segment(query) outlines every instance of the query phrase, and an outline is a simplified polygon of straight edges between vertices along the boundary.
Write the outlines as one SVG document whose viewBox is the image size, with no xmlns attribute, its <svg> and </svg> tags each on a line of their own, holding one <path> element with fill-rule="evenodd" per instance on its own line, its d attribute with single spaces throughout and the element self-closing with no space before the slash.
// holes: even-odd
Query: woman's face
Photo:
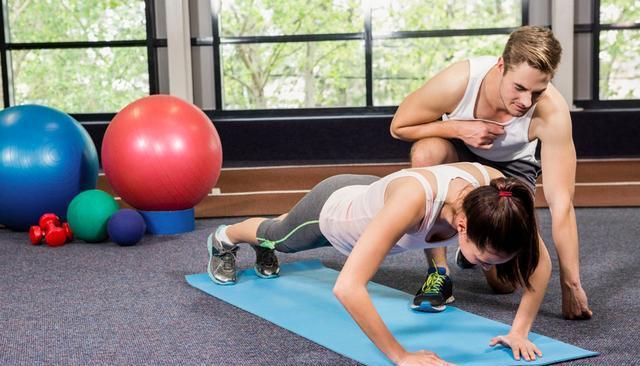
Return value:
<svg viewBox="0 0 640 366">
<path fill-rule="evenodd" d="M 481 249 L 472 241 L 467 237 L 466 222 L 466 218 L 461 218 L 462 221 L 458 223 L 457 227 L 459 235 L 459 243 L 460 249 L 465 258 L 471 263 L 480 265 L 485 271 L 491 269 L 492 266 L 499 264 L 505 263 L 515 257 L 515 254 L 508 255 L 490 250 L 490 248 Z"/>
</svg>

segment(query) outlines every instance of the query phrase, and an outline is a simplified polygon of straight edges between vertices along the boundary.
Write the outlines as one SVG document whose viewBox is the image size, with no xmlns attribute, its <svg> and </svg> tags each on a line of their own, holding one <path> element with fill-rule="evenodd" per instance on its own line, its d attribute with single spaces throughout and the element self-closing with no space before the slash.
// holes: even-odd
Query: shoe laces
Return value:
<svg viewBox="0 0 640 366">
<path fill-rule="evenodd" d="M 228 251 L 218 256 L 221 258 L 222 262 L 222 268 L 226 271 L 231 271 L 235 269 L 235 265 L 236 257 L 234 252 L 232 251 Z"/>
<path fill-rule="evenodd" d="M 441 275 L 437 272 L 432 272 L 427 278 L 422 288 L 422 292 L 427 293 L 439 293 L 444 281 L 445 277 L 444 275 Z"/>
<path fill-rule="evenodd" d="M 422 292 L 430 294 L 439 293 L 445 280 L 446 276 L 439 273 L 439 272 L 434 260 L 434 265 L 435 271 L 429 274 L 427 278 L 422 287 Z"/>
</svg>

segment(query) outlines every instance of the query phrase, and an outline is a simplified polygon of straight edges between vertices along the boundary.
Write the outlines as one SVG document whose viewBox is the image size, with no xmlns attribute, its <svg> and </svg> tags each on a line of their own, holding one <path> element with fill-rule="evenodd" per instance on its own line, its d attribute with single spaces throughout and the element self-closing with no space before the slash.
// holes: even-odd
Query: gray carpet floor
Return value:
<svg viewBox="0 0 640 366">
<path fill-rule="evenodd" d="M 92 244 L 77 242 L 58 248 L 30 245 L 26 234 L 0 230 L 0 365 L 332 365 L 357 365 L 353 361 L 268 322 L 190 287 L 184 280 L 184 275 L 206 271 L 205 237 L 219 224 L 235 222 L 239 219 L 198 220 L 196 231 L 183 235 L 159 237 L 148 236 L 135 247 L 120 247 L 112 243 Z M 538 211 L 544 239 L 551 248 L 554 265 L 552 281 L 532 331 L 602 353 L 599 357 L 570 362 L 564 365 L 638 365 L 639 339 L 640 253 L 638 246 L 640 208 L 577 209 L 581 244 L 582 280 L 595 315 L 590 321 L 568 321 L 562 319 L 557 263 L 550 236 L 550 218 L 547 210 Z M 502 322 L 511 323 L 519 298 L 519 294 L 503 295 L 491 294 L 479 270 L 458 270 L 454 265 L 453 274 L 457 307 Z M 426 269 L 422 253 L 413 252 L 388 258 L 374 278 L 376 282 L 411 293 L 421 284 Z M 340 269 L 346 259 L 331 247 L 291 255 L 279 254 L 282 263 L 318 258 L 329 268 Z M 240 252 L 240 268 L 251 267 L 254 252 L 244 247 Z"/>
</svg>

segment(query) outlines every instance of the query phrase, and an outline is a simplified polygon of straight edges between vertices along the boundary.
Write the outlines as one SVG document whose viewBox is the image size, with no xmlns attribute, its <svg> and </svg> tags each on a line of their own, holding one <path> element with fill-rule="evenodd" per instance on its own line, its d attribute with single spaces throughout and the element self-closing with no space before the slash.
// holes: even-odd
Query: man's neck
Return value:
<svg viewBox="0 0 640 366">
<path fill-rule="evenodd" d="M 503 101 L 500 96 L 499 88 L 500 88 L 501 75 L 498 69 L 494 66 L 489 71 L 482 82 L 478 96 L 476 115 L 477 118 L 492 120 L 499 122 L 505 122 L 509 120 L 513 117 L 508 112 Z"/>
</svg>

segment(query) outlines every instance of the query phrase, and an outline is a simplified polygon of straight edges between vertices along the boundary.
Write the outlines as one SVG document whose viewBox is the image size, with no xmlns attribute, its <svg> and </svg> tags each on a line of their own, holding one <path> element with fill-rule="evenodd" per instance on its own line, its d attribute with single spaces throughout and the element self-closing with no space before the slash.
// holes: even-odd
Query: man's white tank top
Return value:
<svg viewBox="0 0 640 366">
<path fill-rule="evenodd" d="M 348 255 L 370 222 L 383 207 L 386 188 L 393 181 L 401 177 L 413 177 L 419 182 L 424 190 L 426 199 L 424 218 L 416 231 L 405 234 L 390 250 L 390 254 L 395 254 L 409 250 L 457 245 L 457 234 L 447 240 L 436 242 L 427 242 L 426 238 L 441 210 L 448 191 L 450 181 L 456 178 L 462 178 L 477 188 L 480 184 L 473 175 L 459 168 L 444 165 L 430 167 L 409 169 L 399 171 L 384 177 L 369 185 L 354 185 L 341 188 L 335 191 L 324 204 L 320 214 L 319 223 L 320 231 L 335 248 L 344 254 Z M 416 171 L 421 169 L 430 171 L 435 175 L 437 196 L 434 197 L 432 188 L 425 177 Z M 474 165 L 482 174 L 485 186 L 489 181 L 489 176 L 484 166 L 477 163 L 468 163 Z"/>
<path fill-rule="evenodd" d="M 526 114 L 520 117 L 514 117 L 510 120 L 504 123 L 498 123 L 504 126 L 505 134 L 501 135 L 494 140 L 494 146 L 490 149 L 479 149 L 466 145 L 475 154 L 491 161 L 502 162 L 518 160 L 523 160 L 537 163 L 535 155 L 538 140 L 529 141 L 528 134 L 532 116 L 535 109 L 535 103 L 527 112 Z M 474 115 L 474 110 L 482 81 L 488 72 L 496 63 L 497 58 L 490 56 L 485 56 L 469 59 L 469 78 L 466 90 L 462 99 L 452 113 L 441 116 L 444 121 L 451 119 L 466 120 L 472 120 L 477 118 Z"/>
</svg>

